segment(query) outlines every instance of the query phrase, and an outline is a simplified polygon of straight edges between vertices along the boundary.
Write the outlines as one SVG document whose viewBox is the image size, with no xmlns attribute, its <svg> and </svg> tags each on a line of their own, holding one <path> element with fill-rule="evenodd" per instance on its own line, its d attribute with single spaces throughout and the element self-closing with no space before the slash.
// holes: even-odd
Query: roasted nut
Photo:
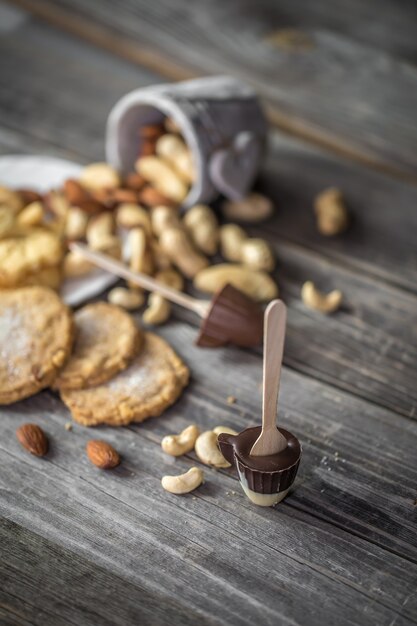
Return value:
<svg viewBox="0 0 417 626">
<path fill-rule="evenodd" d="M 341 191 L 336 188 L 328 188 L 320 193 L 316 198 L 314 202 L 314 208 L 317 219 L 317 227 L 320 233 L 327 236 L 333 236 L 345 231 L 348 225 L 349 218 L 347 209 L 344 203 Z"/>
<path fill-rule="evenodd" d="M 87 274 L 92 271 L 95 267 L 91 262 L 86 260 L 78 251 L 74 250 L 69 252 L 68 252 L 64 258 L 63 267 L 63 271 L 64 277 L 69 278 L 74 278 L 83 276 Z"/>
<path fill-rule="evenodd" d="M 126 176 L 124 183 L 127 188 L 135 191 L 139 191 L 144 187 L 146 183 L 145 179 L 138 174 L 136 173 L 131 173 Z"/>
<path fill-rule="evenodd" d="M 110 469 L 114 468 L 120 464 L 120 457 L 116 450 L 108 443 L 100 440 L 91 440 L 87 442 L 86 449 L 87 455 L 91 463 L 100 468 L 101 469 Z"/>
<path fill-rule="evenodd" d="M 171 262 L 169 258 L 162 249 L 159 242 L 156 238 L 152 237 L 149 239 L 149 243 L 155 268 L 157 270 L 163 271 L 171 268 Z"/>
<path fill-rule="evenodd" d="M 159 281 L 179 291 L 182 291 L 184 288 L 184 280 L 181 274 L 179 274 L 176 270 L 172 268 L 168 268 L 160 271 L 156 273 L 155 278 Z"/>
<path fill-rule="evenodd" d="M 154 207 L 151 211 L 151 219 L 152 229 L 155 235 L 158 237 L 162 234 L 162 232 L 168 229 L 175 228 L 182 228 L 182 225 L 176 209 L 162 205 Z"/>
<path fill-rule="evenodd" d="M 177 203 L 181 204 L 188 194 L 188 187 L 167 162 L 155 156 L 148 156 L 137 159 L 136 168 L 139 174 L 142 176 L 164 195 Z"/>
<path fill-rule="evenodd" d="M 236 262 L 240 262 L 242 257 L 242 244 L 249 238 L 242 228 L 236 224 L 227 224 L 220 227 L 220 247 L 222 256 L 228 261 Z"/>
<path fill-rule="evenodd" d="M 200 204 L 194 206 L 188 210 L 183 219 L 184 224 L 195 246 L 207 255 L 213 255 L 217 252 L 219 243 L 219 227 L 217 218 L 213 210 L 208 206 Z"/>
<path fill-rule="evenodd" d="M 192 278 L 199 272 L 209 264 L 208 259 L 196 250 L 192 244 L 187 233 L 183 229 L 172 228 L 162 231 L 159 241 L 163 250 L 171 260 L 176 267 L 188 278 Z"/>
<path fill-rule="evenodd" d="M 42 194 L 32 189 L 23 188 L 17 190 L 17 192 L 20 196 L 22 199 L 24 207 L 33 202 L 37 201 L 42 202 L 43 198 Z"/>
<path fill-rule="evenodd" d="M 13 232 L 15 225 L 15 217 L 12 209 L 6 206 L 0 206 L 0 238 L 6 237 Z"/>
<path fill-rule="evenodd" d="M 184 429 L 179 435 L 169 435 L 164 437 L 161 442 L 161 446 L 164 452 L 172 456 L 181 456 L 193 450 L 196 440 L 200 433 L 199 428 L 193 424 Z"/>
<path fill-rule="evenodd" d="M 239 433 L 238 432 L 231 428 L 226 426 L 218 426 L 214 428 L 213 431 L 217 436 L 222 433 L 224 433 L 232 435 L 236 435 Z"/>
<path fill-rule="evenodd" d="M 155 147 L 156 154 L 169 163 L 185 182 L 189 184 L 193 182 L 195 175 L 191 154 L 188 148 L 182 139 L 178 135 L 166 133 L 157 140 Z"/>
<path fill-rule="evenodd" d="M 142 319 L 146 324 L 153 325 L 159 325 L 165 323 L 169 319 L 171 311 L 171 307 L 169 302 L 165 298 L 159 294 L 154 292 L 149 295 L 148 301 L 148 305 L 146 309 L 143 313 Z"/>
<path fill-rule="evenodd" d="M 235 264 L 219 264 L 201 270 L 194 276 L 194 286 L 200 290 L 209 293 L 214 293 L 222 288 L 229 283 L 256 301 L 270 301 L 278 296 L 278 288 L 275 282 L 267 273 L 241 265 Z"/>
<path fill-rule="evenodd" d="M 270 272 L 274 270 L 275 266 L 275 259 L 272 251 L 268 243 L 264 240 L 260 238 L 250 238 L 242 242 L 241 259 L 244 264 L 254 269 L 267 271 Z"/>
<path fill-rule="evenodd" d="M 39 225 L 42 223 L 44 216 L 44 212 L 43 205 L 39 200 L 28 205 L 18 214 L 17 218 L 17 222 L 18 226 L 25 228 L 27 227 Z"/>
<path fill-rule="evenodd" d="M 191 492 L 201 485 L 204 479 L 204 473 L 200 468 L 192 467 L 185 473 L 175 476 L 164 476 L 161 481 L 163 489 L 173 494 L 182 495 Z"/>
<path fill-rule="evenodd" d="M 302 287 L 301 296 L 304 303 L 307 307 L 327 314 L 335 311 L 340 307 L 342 299 L 342 292 L 338 290 L 334 290 L 327 294 L 325 294 L 317 290 L 313 282 L 307 280 Z"/>
<path fill-rule="evenodd" d="M 219 468 L 226 468 L 232 465 L 225 459 L 217 445 L 217 434 L 213 431 L 206 431 L 199 435 L 195 443 L 195 451 L 197 456 L 203 463 Z"/>
<path fill-rule="evenodd" d="M 141 226 L 149 237 L 152 233 L 151 219 L 147 210 L 144 208 L 136 204 L 124 203 L 118 206 L 116 217 L 116 222 L 118 227 L 129 229 Z"/>
<path fill-rule="evenodd" d="M 140 308 L 143 304 L 145 299 L 144 292 L 133 289 L 128 289 L 121 287 L 116 287 L 109 292 L 107 297 L 109 302 L 113 304 L 121 307 L 127 310 L 134 310 Z"/>
<path fill-rule="evenodd" d="M 174 202 L 165 195 L 158 191 L 154 187 L 146 185 L 139 191 L 139 201 L 143 204 L 148 207 L 154 207 L 159 205 L 168 206 L 174 206 L 177 204 Z"/>
<path fill-rule="evenodd" d="M 120 186 L 120 177 L 116 170 L 111 166 L 108 163 L 93 163 L 86 166 L 82 171 L 79 180 L 82 186 L 89 190 L 112 189 Z"/>
<path fill-rule="evenodd" d="M 96 249 L 103 247 L 103 242 L 109 239 L 109 237 L 113 235 L 114 229 L 114 218 L 112 213 L 108 212 L 104 212 L 91 218 L 88 223 L 86 233 L 86 237 L 88 244 Z"/>
<path fill-rule="evenodd" d="M 70 205 L 66 197 L 62 193 L 52 190 L 44 195 L 44 200 L 47 210 L 54 214 L 57 218 L 61 219 L 65 218 L 69 209 Z"/>
<path fill-rule="evenodd" d="M 253 192 L 243 199 L 236 201 L 227 201 L 222 206 L 224 214 L 227 219 L 247 222 L 252 223 L 259 222 L 266 219 L 272 215 L 273 209 L 272 201 L 261 194 Z"/>
<path fill-rule="evenodd" d="M 16 432 L 17 439 L 23 447 L 33 455 L 41 457 L 47 454 L 48 448 L 48 440 L 43 430 L 37 425 L 30 422 L 19 427 Z"/>
<path fill-rule="evenodd" d="M 152 274 L 153 268 L 152 254 L 146 233 L 144 229 L 139 227 L 131 229 L 129 232 L 126 243 L 128 252 L 130 267 L 131 271 L 148 274 Z"/>
<path fill-rule="evenodd" d="M 103 236 L 103 238 L 97 238 L 91 246 L 92 249 L 106 254 L 116 259 L 120 260 L 122 256 L 122 247 L 121 240 L 117 236 L 111 235 Z"/>
<path fill-rule="evenodd" d="M 8 188 L 4 186 L 0 186 L 0 206 L 7 207 L 12 210 L 15 215 L 24 207 L 24 202 L 22 196 L 18 192 Z"/>
<path fill-rule="evenodd" d="M 124 203 L 129 204 L 137 204 L 138 200 L 138 195 L 137 191 L 130 189 L 122 188 L 118 188 L 111 191 L 111 197 L 112 201 L 116 204 L 120 204 Z"/>
<path fill-rule="evenodd" d="M 65 229 L 64 233 L 66 238 L 71 241 L 74 240 L 84 239 L 85 238 L 88 221 L 88 216 L 83 210 L 78 207 L 73 206 L 69 208 L 65 224 Z"/>
<path fill-rule="evenodd" d="M 70 205 L 77 206 L 85 201 L 89 201 L 91 199 L 89 194 L 82 186 L 77 180 L 71 179 L 67 179 L 64 183 L 63 190 L 65 197 Z"/>
</svg>

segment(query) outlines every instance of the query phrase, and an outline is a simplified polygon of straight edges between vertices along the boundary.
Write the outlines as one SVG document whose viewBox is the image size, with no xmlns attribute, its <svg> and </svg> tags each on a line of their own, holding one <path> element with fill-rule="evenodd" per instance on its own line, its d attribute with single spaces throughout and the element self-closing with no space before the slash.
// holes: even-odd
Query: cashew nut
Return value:
<svg viewBox="0 0 417 626">
<path fill-rule="evenodd" d="M 221 225 L 220 232 L 220 244 L 222 256 L 228 261 L 237 262 L 241 261 L 242 253 L 242 244 L 249 238 L 242 228 L 236 224 L 232 224 Z"/>
<path fill-rule="evenodd" d="M 171 311 L 171 305 L 164 297 L 156 293 L 151 293 L 148 299 L 148 307 L 143 314 L 143 321 L 148 324 L 158 325 L 164 323 L 169 319 Z M 172 268 L 158 272 L 155 276 L 155 278 L 160 281 L 179 290 L 183 289 L 184 282 L 182 276 Z"/>
<path fill-rule="evenodd" d="M 267 271 L 270 272 L 274 270 L 275 266 L 275 259 L 272 251 L 268 243 L 264 240 L 260 238 L 250 238 L 242 243 L 241 255 L 241 259 L 244 264 L 254 269 Z"/>
<path fill-rule="evenodd" d="M 122 253 L 122 247 L 120 239 L 116 236 L 112 235 L 103 236 L 102 238 L 97 238 L 91 246 L 92 249 L 97 251 L 102 252 L 116 259 L 121 259 Z"/>
<path fill-rule="evenodd" d="M 75 251 L 71 251 L 65 256 L 63 264 L 63 273 L 66 278 L 73 278 L 82 276 L 90 272 L 94 269 L 94 265 L 84 258 L 78 251 L 74 250 Z"/>
<path fill-rule="evenodd" d="M 232 465 L 225 459 L 217 445 L 217 434 L 213 431 L 206 431 L 199 435 L 195 443 L 195 451 L 197 456 L 203 463 L 219 468 L 226 468 Z"/>
<path fill-rule="evenodd" d="M 136 163 L 136 171 L 146 180 L 151 183 L 153 187 L 167 197 L 179 204 L 183 202 L 188 193 L 188 187 L 168 163 L 156 156 L 151 156 L 140 157 Z"/>
<path fill-rule="evenodd" d="M 155 235 L 158 237 L 162 234 L 163 231 L 170 228 L 181 228 L 182 226 L 176 209 L 169 207 L 160 205 L 153 208 L 151 212 L 151 217 L 152 229 Z"/>
<path fill-rule="evenodd" d="M 36 201 L 29 204 L 21 211 L 17 217 L 17 224 L 22 227 L 26 227 L 35 226 L 41 224 L 43 220 L 44 214 L 43 204 L 39 201 Z"/>
<path fill-rule="evenodd" d="M 173 118 L 169 117 L 166 117 L 164 121 L 165 130 L 169 133 L 172 133 L 181 134 L 181 129 L 177 123 Z"/>
<path fill-rule="evenodd" d="M 173 228 L 162 231 L 159 242 L 163 250 L 171 260 L 187 278 L 192 278 L 199 272 L 209 264 L 208 259 L 195 249 L 188 235 L 184 230 L 177 228 Z"/>
<path fill-rule="evenodd" d="M 163 489 L 173 494 L 179 495 L 189 493 L 201 485 L 204 479 L 204 473 L 200 468 L 192 467 L 185 473 L 175 476 L 164 476 L 161 481 Z"/>
<path fill-rule="evenodd" d="M 302 287 L 301 296 L 304 303 L 307 307 L 325 313 L 331 313 L 335 311 L 340 307 L 342 299 L 342 292 L 339 290 L 334 290 L 327 294 L 318 291 L 313 282 L 307 280 Z"/>
<path fill-rule="evenodd" d="M 136 227 L 142 227 L 148 236 L 152 234 L 151 220 L 148 212 L 142 207 L 132 203 L 124 203 L 118 206 L 116 217 L 116 222 L 119 227 L 129 229 Z"/>
<path fill-rule="evenodd" d="M 112 189 L 120 186 L 120 177 L 116 170 L 108 164 L 99 162 L 101 163 L 93 163 L 88 165 L 83 169 L 79 178 L 79 182 L 86 188 L 90 190 L 108 189 Z"/>
<path fill-rule="evenodd" d="M 104 212 L 95 216 L 94 216 L 89 220 L 86 231 L 86 237 L 88 244 L 96 249 L 101 246 L 106 239 L 114 233 L 114 221 L 113 214 L 109 212 Z"/>
<path fill-rule="evenodd" d="M 272 278 L 266 273 L 262 271 L 252 269 L 243 265 L 226 263 L 213 266 L 203 269 L 196 274 L 194 278 L 194 286 L 201 291 L 209 293 L 214 293 L 229 283 L 256 301 L 270 301 L 278 296 L 278 287 Z"/>
<path fill-rule="evenodd" d="M 184 429 L 179 435 L 169 435 L 164 437 L 161 442 L 161 446 L 164 452 L 173 456 L 181 456 L 193 450 L 196 440 L 200 433 L 199 428 L 193 424 Z"/>
<path fill-rule="evenodd" d="M 0 205 L 8 208 L 12 210 L 15 215 L 24 207 L 24 203 L 21 195 L 17 192 L 4 186 L 0 186 Z"/>
<path fill-rule="evenodd" d="M 85 238 L 88 221 L 88 216 L 83 210 L 78 207 L 70 207 L 67 214 L 65 226 L 65 235 L 68 240 L 76 240 Z"/>
<path fill-rule="evenodd" d="M 317 219 L 317 227 L 320 233 L 327 236 L 337 235 L 347 229 L 349 219 L 348 212 L 343 200 L 342 194 L 340 190 L 333 187 L 323 191 L 315 198 L 314 207 Z"/>
<path fill-rule="evenodd" d="M 156 154 L 167 161 L 187 184 L 193 183 L 194 178 L 194 174 L 191 154 L 188 148 L 182 139 L 176 134 L 165 133 L 157 140 L 155 148 Z"/>
<path fill-rule="evenodd" d="M 159 294 L 154 292 L 149 295 L 148 302 L 148 306 L 144 312 L 142 316 L 143 320 L 146 324 L 153 325 L 159 325 L 165 323 L 169 319 L 171 311 L 171 307 L 169 302 L 165 298 Z"/>
<path fill-rule="evenodd" d="M 239 433 L 233 429 L 229 427 L 225 426 L 218 426 L 214 428 L 213 431 L 217 436 L 222 433 L 224 433 L 232 435 L 236 435 Z"/>
<path fill-rule="evenodd" d="M 153 270 L 153 266 L 152 255 L 145 231 L 141 227 L 137 228 L 130 229 L 127 239 L 127 246 L 129 253 L 130 265 L 130 269 L 135 272 L 139 272 L 149 274 L 151 274 Z"/>
<path fill-rule="evenodd" d="M 206 254 L 211 256 L 217 252 L 219 241 L 219 229 L 217 217 L 212 209 L 206 205 L 200 204 L 189 209 L 185 215 L 183 221 L 185 226 L 189 233 L 192 240 L 196 247 Z"/>
<path fill-rule="evenodd" d="M 117 287 L 108 292 L 108 301 L 112 304 L 119 306 L 127 310 L 133 310 L 137 309 L 143 305 L 145 297 L 142 291 L 132 289 L 128 289 L 121 287 Z"/>
<path fill-rule="evenodd" d="M 224 214 L 227 219 L 255 223 L 266 219 L 271 216 L 273 209 L 272 201 L 261 194 L 253 192 L 243 199 L 242 200 L 228 201 L 223 204 L 223 210 Z"/>
<path fill-rule="evenodd" d="M 171 262 L 168 256 L 164 252 L 161 247 L 159 241 L 153 237 L 149 239 L 149 243 L 151 250 L 152 257 L 154 261 L 155 268 L 161 271 L 167 270 L 171 268 Z"/>
</svg>

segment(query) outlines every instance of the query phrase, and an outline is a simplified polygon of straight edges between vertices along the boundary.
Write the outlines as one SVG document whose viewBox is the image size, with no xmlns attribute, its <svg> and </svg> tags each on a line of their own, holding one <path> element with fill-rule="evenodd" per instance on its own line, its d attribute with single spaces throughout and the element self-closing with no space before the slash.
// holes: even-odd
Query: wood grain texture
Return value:
<svg viewBox="0 0 417 626">
<path fill-rule="evenodd" d="M 306 3 L 276 3 L 271 0 L 254 4 L 246 0 L 194 2 L 191 11 L 187 0 L 161 0 L 151 3 L 141 0 L 134 3 L 127 0 L 118 3 L 118 12 L 110 0 L 86 3 L 80 0 L 18 0 L 18 4 L 52 22 L 140 63 L 149 65 L 172 78 L 183 78 L 191 74 L 233 73 L 251 82 L 268 103 L 272 118 L 281 128 L 381 168 L 416 179 L 417 129 L 415 123 L 417 68 L 401 56 L 415 59 L 415 6 L 409 1 L 400 8 L 392 0 L 384 2 L 384 8 L 374 1 L 364 10 L 356 0 L 347 28 L 342 33 L 334 16 L 339 15 L 339 25 L 350 6 L 338 12 L 341 1 L 329 9 L 330 2 L 320 2 L 317 10 L 305 10 Z M 297 29 L 311 40 L 311 46 L 295 51 L 275 44 L 276 33 L 289 28 Z M 405 53 L 394 43 L 386 49 L 379 49 L 384 39 L 400 41 L 404 29 Z M 394 38 L 388 34 L 396 30 L 395 24 L 401 25 Z M 377 34 L 373 46 L 371 31 Z"/>
</svg>

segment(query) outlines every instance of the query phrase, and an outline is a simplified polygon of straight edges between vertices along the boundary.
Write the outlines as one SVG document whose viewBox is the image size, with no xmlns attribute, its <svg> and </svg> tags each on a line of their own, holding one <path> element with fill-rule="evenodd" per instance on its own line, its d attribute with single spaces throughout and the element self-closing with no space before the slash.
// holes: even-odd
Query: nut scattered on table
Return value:
<svg viewBox="0 0 417 626">
<path fill-rule="evenodd" d="M 315 199 L 314 204 L 314 208 L 317 220 L 317 227 L 320 233 L 326 236 L 333 236 L 342 233 L 347 229 L 349 221 L 349 215 L 343 199 L 342 192 L 337 188 L 334 187 L 323 190 Z"/>
<path fill-rule="evenodd" d="M 334 290 L 327 294 L 320 292 L 316 287 L 312 281 L 308 281 L 303 284 L 301 292 L 301 296 L 304 303 L 307 307 L 328 314 L 336 311 L 340 307 L 342 300 L 342 292 L 339 290 Z"/>
<path fill-rule="evenodd" d="M 200 433 L 199 428 L 194 424 L 192 424 L 187 427 L 178 435 L 167 435 L 162 439 L 161 444 L 163 451 L 172 456 L 181 456 L 193 450 L 196 440 Z"/>
<path fill-rule="evenodd" d="M 184 494 L 189 493 L 201 485 L 204 479 L 204 473 L 200 468 L 192 467 L 185 473 L 176 476 L 168 475 L 164 476 L 161 481 L 162 487 L 167 491 L 173 494 L 181 495 Z"/>
<path fill-rule="evenodd" d="M 28 423 L 19 427 L 16 432 L 16 436 L 22 447 L 35 456 L 42 457 L 46 455 L 48 451 L 48 440 L 44 432 L 37 424 Z"/>
<path fill-rule="evenodd" d="M 101 469 L 110 469 L 114 468 L 120 464 L 120 457 L 117 451 L 109 443 L 99 440 L 91 440 L 87 442 L 86 449 L 87 455 L 91 463 L 100 468 Z"/>
</svg>

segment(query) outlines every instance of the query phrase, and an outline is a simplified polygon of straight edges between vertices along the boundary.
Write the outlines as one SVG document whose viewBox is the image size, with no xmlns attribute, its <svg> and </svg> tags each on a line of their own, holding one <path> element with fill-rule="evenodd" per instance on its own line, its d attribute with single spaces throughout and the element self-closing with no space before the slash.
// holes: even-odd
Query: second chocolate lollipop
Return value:
<svg viewBox="0 0 417 626">
<path fill-rule="evenodd" d="M 281 300 L 275 300 L 270 303 L 265 312 L 262 427 L 247 428 L 237 435 L 220 434 L 218 438 L 219 447 L 226 459 L 237 468 L 242 488 L 250 500 L 261 506 L 271 506 L 278 503 L 285 497 L 297 474 L 301 453 L 300 443 L 294 435 L 276 425 L 277 405 L 286 323 L 286 306 Z"/>
<path fill-rule="evenodd" d="M 202 318 L 199 334 L 196 341 L 197 345 L 204 347 L 219 347 L 230 343 L 242 347 L 251 347 L 261 344 L 263 329 L 263 314 L 262 309 L 259 305 L 229 283 L 216 293 L 211 301 L 196 299 L 162 283 L 143 273 L 133 272 L 122 263 L 104 254 L 92 250 L 79 242 L 70 244 L 70 249 L 83 256 L 95 265 L 115 275 L 126 279 L 146 289 L 160 294 L 168 300 L 196 313 Z"/>
</svg>

